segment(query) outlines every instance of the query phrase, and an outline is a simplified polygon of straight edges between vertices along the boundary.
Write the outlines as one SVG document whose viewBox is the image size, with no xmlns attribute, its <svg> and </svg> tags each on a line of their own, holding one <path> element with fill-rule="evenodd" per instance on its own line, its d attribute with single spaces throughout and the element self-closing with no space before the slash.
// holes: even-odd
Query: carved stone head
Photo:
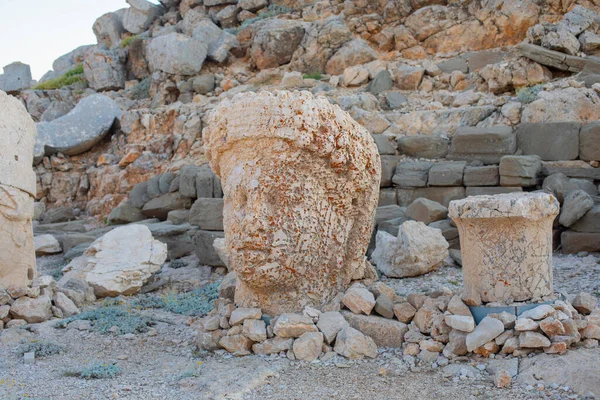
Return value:
<svg viewBox="0 0 600 400">
<path fill-rule="evenodd" d="M 204 142 L 211 167 L 222 180 L 225 201 L 224 214 L 225 238 L 231 266 L 237 274 L 236 303 L 241 306 L 257 306 L 272 314 L 301 310 L 306 306 L 323 307 L 348 286 L 351 280 L 363 278 L 366 266 L 365 254 L 371 235 L 378 198 L 380 175 L 380 162 L 377 149 L 369 133 L 342 110 L 321 97 L 315 98 L 308 92 L 240 93 L 231 100 L 225 100 L 212 112 L 203 134 Z"/>
</svg>

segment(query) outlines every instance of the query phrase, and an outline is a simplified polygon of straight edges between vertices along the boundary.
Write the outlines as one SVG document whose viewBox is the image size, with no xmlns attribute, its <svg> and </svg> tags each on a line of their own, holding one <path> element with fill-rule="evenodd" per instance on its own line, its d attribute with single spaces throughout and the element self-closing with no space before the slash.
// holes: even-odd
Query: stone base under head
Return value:
<svg viewBox="0 0 600 400">
<path fill-rule="evenodd" d="M 479 305 L 483 303 L 494 302 L 506 303 L 515 301 L 538 300 L 553 294 L 552 249 L 552 229 L 553 221 L 559 211 L 559 204 L 555 197 L 548 193 L 513 193 L 490 196 L 475 196 L 451 202 L 449 209 L 449 215 L 455 222 L 459 231 L 463 265 L 464 291 L 463 298 L 468 305 Z"/>
<path fill-rule="evenodd" d="M 324 98 L 315 98 L 308 92 L 241 93 L 232 99 L 223 101 L 211 114 L 203 138 L 211 166 L 222 182 L 224 197 L 224 224 L 226 248 L 229 253 L 230 267 L 234 269 L 238 278 L 235 299 L 238 306 L 259 308 L 271 315 L 303 310 L 305 306 L 323 307 L 347 288 L 352 280 L 363 278 L 370 269 L 364 255 L 370 239 L 377 202 L 380 176 L 380 161 L 376 146 L 369 133 L 338 107 L 332 105 Z"/>
<path fill-rule="evenodd" d="M 26 287 L 34 277 L 36 272 L 35 251 L 33 241 L 32 221 L 34 212 L 33 206 L 36 189 L 36 176 L 32 169 L 33 149 L 36 133 L 35 124 L 20 101 L 0 91 L 0 248 L 2 252 L 0 259 L 0 288 L 13 286 L 20 287 Z"/>
</svg>

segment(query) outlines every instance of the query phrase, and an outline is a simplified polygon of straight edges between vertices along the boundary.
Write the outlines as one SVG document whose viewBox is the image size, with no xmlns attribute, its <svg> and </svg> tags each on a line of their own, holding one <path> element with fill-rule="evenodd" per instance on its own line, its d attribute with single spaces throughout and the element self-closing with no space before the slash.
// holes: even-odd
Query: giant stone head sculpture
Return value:
<svg viewBox="0 0 600 400">
<path fill-rule="evenodd" d="M 290 311 L 301 311 L 305 306 L 324 307 L 355 279 L 360 279 L 370 272 L 365 253 L 371 236 L 380 180 L 380 161 L 377 149 L 371 135 L 345 112 L 322 97 L 314 98 L 309 92 L 239 93 L 231 100 L 224 100 L 210 113 L 203 137 L 206 151 L 212 168 L 222 181 L 225 202 L 224 209 L 225 240 L 231 266 L 237 274 L 236 303 L 243 307 L 258 307 L 274 315 Z"/>
</svg>

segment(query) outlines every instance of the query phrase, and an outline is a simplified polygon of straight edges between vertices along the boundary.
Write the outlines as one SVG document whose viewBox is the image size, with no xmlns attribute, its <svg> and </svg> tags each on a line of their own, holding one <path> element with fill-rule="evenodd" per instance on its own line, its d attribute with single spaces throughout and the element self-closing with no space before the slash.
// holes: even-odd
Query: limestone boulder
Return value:
<svg viewBox="0 0 600 400">
<path fill-rule="evenodd" d="M 59 286 L 73 278 L 80 278 L 93 287 L 95 295 L 99 297 L 111 297 L 138 293 L 142 287 L 161 267 L 167 257 L 167 246 L 154 239 L 148 227 L 134 224 L 116 228 L 106 234 L 95 241 L 87 248 L 82 256 L 75 259 L 62 270 L 64 274 L 59 282 Z"/>
<path fill-rule="evenodd" d="M 401 225 L 397 237 L 382 231 L 378 232 L 376 238 L 376 248 L 371 258 L 377 265 L 378 270 L 390 277 L 408 277 L 421 275 L 431 271 L 441 264 L 448 255 L 448 243 L 442 234 L 440 230 L 428 227 L 421 222 L 413 221 L 407 221 Z"/>
<path fill-rule="evenodd" d="M 155 19 L 164 13 L 164 7 L 153 4 L 146 0 L 127 0 L 127 2 L 131 7 L 125 11 L 122 22 L 124 29 L 133 34 L 140 34 L 147 30 Z"/>
<path fill-rule="evenodd" d="M 582 218 L 594 206 L 594 202 L 590 195 L 582 190 L 577 189 L 568 194 L 564 201 L 559 218 L 559 223 L 565 227 L 569 227 Z"/>
<path fill-rule="evenodd" d="M 176 33 L 171 33 L 166 35 L 152 39 L 147 46 L 146 50 L 148 63 L 151 71 L 161 71 L 172 74 L 191 76 L 198 74 L 201 70 L 208 53 L 208 44 L 196 38 L 191 38 L 182 34 Z"/>
<path fill-rule="evenodd" d="M 336 353 L 341 355 L 350 359 L 362 359 L 365 357 L 373 358 L 377 357 L 377 346 L 373 340 L 359 331 L 353 328 L 348 326 L 338 333 L 334 349 Z"/>
<path fill-rule="evenodd" d="M 14 62 L 4 67 L 4 74 L 0 74 L 0 89 L 9 93 L 16 92 L 29 88 L 31 86 L 33 81 L 30 66 L 20 62 Z"/>
<path fill-rule="evenodd" d="M 35 298 L 32 298 L 24 296 L 16 300 L 10 307 L 10 314 L 13 319 L 21 319 L 27 321 L 27 323 L 40 323 L 49 320 L 52 316 L 52 310 L 51 312 L 52 303 L 50 297 L 46 295 Z"/>
<path fill-rule="evenodd" d="M 208 44 L 207 54 L 208 58 L 221 63 L 227 60 L 230 50 L 239 46 L 239 43 L 236 36 L 222 30 L 210 20 L 206 18 L 203 18 L 194 25 L 192 36 L 196 39 Z"/>
<path fill-rule="evenodd" d="M 294 341 L 293 348 L 294 354 L 296 359 L 310 362 L 316 360 L 321 354 L 324 341 L 323 334 L 320 332 L 306 332 Z"/>
<path fill-rule="evenodd" d="M 427 225 L 437 221 L 445 219 L 447 217 L 448 209 L 441 204 L 431 200 L 423 198 L 419 198 L 412 203 L 406 210 L 406 216 L 416 221 L 422 222 Z"/>
<path fill-rule="evenodd" d="M 326 65 L 325 70 L 328 74 L 339 75 L 343 73 L 346 68 L 356 65 L 367 63 L 376 59 L 378 54 L 371 48 L 367 42 L 362 39 L 354 39 L 345 44 L 330 58 Z"/>
<path fill-rule="evenodd" d="M 102 91 L 119 90 L 124 88 L 127 77 L 127 73 L 125 65 L 126 57 L 126 53 L 121 49 L 109 50 L 98 46 L 87 51 L 83 61 L 84 75 L 90 87 L 97 91 Z"/>
<path fill-rule="evenodd" d="M 57 239 L 51 234 L 47 234 L 34 237 L 34 242 L 35 252 L 36 256 L 40 256 L 56 254 L 62 252 L 61 246 Z"/>
<path fill-rule="evenodd" d="M 122 34 L 126 31 L 123 26 L 122 15 L 127 11 L 123 10 L 123 12 L 110 12 L 103 15 L 96 20 L 92 28 L 97 39 L 98 44 L 103 45 L 110 49 L 114 47 L 120 43 Z"/>
<path fill-rule="evenodd" d="M 70 113 L 51 122 L 41 122 L 36 125 L 38 133 L 35 146 L 35 153 L 37 157 L 54 154 L 58 152 L 66 155 L 73 156 L 86 152 L 104 138 L 109 132 L 116 120 L 121 118 L 123 112 L 116 102 L 108 97 L 101 94 L 94 94 L 82 99 Z"/>
<path fill-rule="evenodd" d="M 293 20 L 273 19 L 267 21 L 254 36 L 250 52 L 253 61 L 259 69 L 274 68 L 289 63 L 292 59 L 293 54 L 302 41 L 305 33 L 305 29 L 301 23 Z"/>
</svg>

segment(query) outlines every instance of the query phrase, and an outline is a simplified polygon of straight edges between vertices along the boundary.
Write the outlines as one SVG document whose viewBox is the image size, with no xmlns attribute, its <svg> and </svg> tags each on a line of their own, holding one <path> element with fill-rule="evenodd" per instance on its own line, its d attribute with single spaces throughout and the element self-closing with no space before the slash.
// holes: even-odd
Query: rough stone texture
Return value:
<svg viewBox="0 0 600 400">
<path fill-rule="evenodd" d="M 600 161 L 600 122 L 593 122 L 582 127 L 580 132 L 579 141 L 579 158 L 586 161 Z"/>
<path fill-rule="evenodd" d="M 516 136 L 511 127 L 505 126 L 496 126 L 492 127 L 465 127 L 457 129 L 452 141 L 448 158 L 452 159 L 470 161 L 479 160 L 486 164 L 497 164 L 504 155 L 510 155 L 514 154 L 517 148 L 517 143 Z"/>
<path fill-rule="evenodd" d="M 463 175 L 466 164 L 466 162 L 436 162 L 429 171 L 428 186 L 463 186 Z"/>
<path fill-rule="evenodd" d="M 4 74 L 0 75 L 0 90 L 7 92 L 17 92 L 30 87 L 32 83 L 32 76 L 30 66 L 20 62 L 15 62 L 3 67 Z"/>
<path fill-rule="evenodd" d="M 377 346 L 373 340 L 359 331 L 351 327 L 346 327 L 338 333 L 334 349 L 336 353 L 341 355 L 350 359 L 362 359 L 365 357 L 374 358 L 378 355 Z"/>
<path fill-rule="evenodd" d="M 559 210 L 558 201 L 551 195 L 544 193 L 511 193 L 494 196 L 478 196 L 452 202 L 449 208 L 449 214 L 456 224 L 459 230 L 462 253 L 464 284 L 465 289 L 463 299 L 470 305 L 478 305 L 484 302 L 521 301 L 553 294 L 552 269 L 552 223 Z M 519 264 L 518 270 L 513 266 Z"/>
<path fill-rule="evenodd" d="M 229 55 L 229 51 L 239 46 L 239 43 L 236 36 L 222 30 L 209 19 L 205 18 L 193 25 L 193 31 L 192 36 L 208 44 L 208 58 L 220 63 L 226 61 Z M 214 87 L 214 76 L 213 78 L 212 86 Z M 211 91 L 212 89 L 204 92 Z"/>
<path fill-rule="evenodd" d="M 343 310 L 342 314 L 351 327 L 359 331 L 373 340 L 377 346 L 398 348 L 401 347 L 404 341 L 404 336 L 408 329 L 407 325 L 402 322 L 376 316 L 369 316 L 354 314 Z"/>
<path fill-rule="evenodd" d="M 297 21 L 278 19 L 271 19 L 266 22 L 254 36 L 250 52 L 253 61 L 259 69 L 273 68 L 290 62 L 295 51 L 302 41 L 305 31 L 301 23 Z"/>
<path fill-rule="evenodd" d="M 475 321 L 472 316 L 450 315 L 446 315 L 444 320 L 447 325 L 454 329 L 464 332 L 472 332 L 475 328 Z"/>
<path fill-rule="evenodd" d="M 593 311 L 597 304 L 597 300 L 592 295 L 588 293 L 582 292 L 577 295 L 573 301 L 572 305 L 576 310 L 582 314 L 587 315 Z"/>
<path fill-rule="evenodd" d="M 174 192 L 162 195 L 149 201 L 143 206 L 142 211 L 143 215 L 149 218 L 157 218 L 162 221 L 166 220 L 169 212 L 175 210 L 189 208 L 191 204 L 191 200 L 189 198 L 182 196 L 180 192 Z"/>
<path fill-rule="evenodd" d="M 206 43 L 198 39 L 193 38 L 177 33 L 173 33 L 155 38 L 147 45 L 147 58 L 151 71 L 161 71 L 172 74 L 185 75 L 189 76 L 198 74 L 201 69 L 208 52 L 208 47 Z"/>
<path fill-rule="evenodd" d="M 427 225 L 431 224 L 433 222 L 445 219 L 448 213 L 448 209 L 439 203 L 423 198 L 419 198 L 412 203 L 406 210 L 406 216 L 416 221 L 422 222 Z"/>
<path fill-rule="evenodd" d="M 200 198 L 195 201 L 190 210 L 189 221 L 191 225 L 199 226 L 201 229 L 208 230 L 223 231 L 223 207 L 224 203 L 223 199 L 205 198 Z"/>
<path fill-rule="evenodd" d="M 40 323 L 49 320 L 52 316 L 51 308 L 52 304 L 49 296 L 45 295 L 36 298 L 32 298 L 24 296 L 19 298 L 11 305 L 10 314 L 13 319 L 22 319 L 30 323 Z"/>
<path fill-rule="evenodd" d="M 297 360 L 301 360 L 310 362 L 316 360 L 321 354 L 324 341 L 322 332 L 306 332 L 294 341 L 293 347 L 294 355 Z"/>
<path fill-rule="evenodd" d="M 120 43 L 122 34 L 125 32 L 120 13 L 116 12 L 110 12 L 103 15 L 96 20 L 92 28 L 99 45 L 103 45 L 110 49 L 110 48 L 114 47 Z"/>
<path fill-rule="evenodd" d="M 585 215 L 576 222 L 569 227 L 574 231 L 585 233 L 600 233 L 600 205 L 594 205 Z"/>
<path fill-rule="evenodd" d="M 488 166 L 466 166 L 464 171 L 463 182 L 465 186 L 469 187 L 492 186 L 497 186 L 499 183 L 499 167 L 494 165 L 490 165 Z"/>
<path fill-rule="evenodd" d="M 59 152 L 66 155 L 73 156 L 86 152 L 103 139 L 109 132 L 116 120 L 121 118 L 123 112 L 116 102 L 108 97 L 101 94 L 94 94 L 83 99 L 68 114 L 49 122 L 41 122 L 36 125 L 38 134 L 35 146 L 35 154 L 37 158 L 46 155 L 51 155 Z"/>
<path fill-rule="evenodd" d="M 35 252 L 36 256 L 39 256 L 55 254 L 62 252 L 60 244 L 54 236 L 50 234 L 47 234 L 34 237 L 34 242 Z"/>
<path fill-rule="evenodd" d="M 353 39 L 342 46 L 328 61 L 325 68 L 325 72 L 332 75 L 339 75 L 343 73 L 344 69 L 355 65 L 364 64 L 374 60 L 377 58 L 377 53 L 371 48 L 367 42 L 362 39 Z"/>
<path fill-rule="evenodd" d="M 504 326 L 502 322 L 496 319 L 486 316 L 477 326 L 473 332 L 469 333 L 466 337 L 466 342 L 467 350 L 471 352 L 476 349 L 497 337 L 504 332 Z"/>
<path fill-rule="evenodd" d="M 128 203 L 122 205 L 113 209 L 107 218 L 107 221 L 113 225 L 124 224 L 140 221 L 146 218 L 142 213 L 140 209 Z"/>
<path fill-rule="evenodd" d="M 333 344 L 339 331 L 348 326 L 348 323 L 344 317 L 338 312 L 325 312 L 320 315 L 317 324 L 317 328 L 323 333 L 325 342 L 330 345 Z"/>
<path fill-rule="evenodd" d="M 237 308 L 233 310 L 230 316 L 229 322 L 231 326 L 241 325 L 246 319 L 254 320 L 258 320 L 261 318 L 262 314 L 261 310 L 257 308 Z"/>
<path fill-rule="evenodd" d="M 58 284 L 62 284 L 73 278 L 82 279 L 92 286 L 96 296 L 101 297 L 136 294 L 141 288 L 161 267 L 167 257 L 167 246 L 153 238 L 151 233 L 147 226 L 134 224 L 121 227 L 112 230 L 92 243 L 85 251 L 83 255 L 75 259 L 63 269 L 64 274 Z"/>
<path fill-rule="evenodd" d="M 127 0 L 127 2 L 131 7 L 125 11 L 122 22 L 125 29 L 132 34 L 139 34 L 147 30 L 148 28 L 157 17 L 164 13 L 164 8 L 153 4 L 145 0 Z"/>
<path fill-rule="evenodd" d="M 230 253 L 230 262 L 238 277 L 236 303 L 245 306 L 259 306 L 267 312 L 275 315 L 285 311 L 300 311 L 308 305 L 320 308 L 346 289 L 352 280 L 371 274 L 364 257 L 371 235 L 381 176 L 379 154 L 370 134 L 337 106 L 332 106 L 324 97 L 315 98 L 308 92 L 240 93 L 231 100 L 224 100 L 209 116 L 203 137 L 211 167 L 221 179 L 225 201 L 224 208 L 225 237 Z"/>
<path fill-rule="evenodd" d="M 521 123 L 517 130 L 518 147 L 525 155 L 538 155 L 543 161 L 572 160 L 577 159 L 579 152 L 579 136 L 580 124 L 573 122 L 553 122 L 551 123 Z"/>
<path fill-rule="evenodd" d="M 569 193 L 565 199 L 564 202 L 559 219 L 559 223 L 568 228 L 580 219 L 594 206 L 594 202 L 588 193 L 578 189 Z"/>
<path fill-rule="evenodd" d="M 361 313 L 369 315 L 373 309 L 376 303 L 375 299 L 373 295 L 367 288 L 360 284 L 357 284 L 348 289 L 344 295 L 342 299 L 342 303 L 349 309 L 354 313 L 358 314 Z"/>
<path fill-rule="evenodd" d="M 567 254 L 576 254 L 580 252 L 600 252 L 600 233 L 578 232 L 570 231 L 566 231 L 561 234 L 562 253 Z"/>
<path fill-rule="evenodd" d="M 201 264 L 213 266 L 225 266 L 225 265 L 214 248 L 213 244 L 216 239 L 225 237 L 224 232 L 199 230 L 195 235 L 193 239 L 195 253 L 198 257 Z M 229 269 L 231 270 L 231 265 Z"/>
<path fill-rule="evenodd" d="M 534 186 L 538 183 L 537 179 L 542 167 L 541 160 L 538 156 L 503 156 L 500 161 L 499 171 L 500 175 L 500 184 L 503 186 L 514 186 L 527 187 Z"/>
<path fill-rule="evenodd" d="M 428 181 L 429 171 L 433 165 L 433 162 L 410 161 L 408 162 L 403 162 L 397 165 L 394 174 L 392 178 L 392 182 L 402 188 L 413 188 L 426 187 Z"/>
<path fill-rule="evenodd" d="M 32 220 L 34 213 L 34 197 L 36 193 L 36 176 L 31 167 L 33 160 L 33 150 L 36 133 L 36 128 L 31 118 L 20 101 L 0 91 L 0 139 L 3 143 L 0 147 L 0 227 L 0 248 L 4 249 L 4 253 L 0 260 L 0 286 L 25 286 L 35 277 L 36 269 L 34 242 L 32 228 Z"/>
<path fill-rule="evenodd" d="M 426 135 L 415 135 L 413 136 L 399 137 L 397 141 L 399 150 L 401 154 L 405 154 L 411 157 L 433 159 L 444 158 L 448 153 L 449 140 L 438 136 Z"/>
<path fill-rule="evenodd" d="M 386 232 L 378 231 L 376 238 L 376 248 L 372 256 L 373 261 L 377 264 L 377 268 L 385 275 L 398 278 L 422 275 L 435 269 L 448 255 L 448 243 L 438 229 L 428 227 L 421 222 L 407 221 L 401 225 L 397 238 Z"/>
<path fill-rule="evenodd" d="M 252 346 L 252 349 L 255 354 L 261 354 L 265 355 L 278 353 L 292 349 L 293 344 L 294 340 L 293 338 L 286 339 L 286 338 L 275 337 L 275 338 L 267 340 L 261 343 L 257 343 Z"/>
<path fill-rule="evenodd" d="M 84 69 L 84 75 L 90 87 L 97 91 L 118 90 L 124 88 L 127 74 L 124 62 L 126 57 L 121 49 L 110 50 L 96 47 L 85 54 L 83 65 Z"/>
<path fill-rule="evenodd" d="M 400 188 L 397 193 L 398 199 L 398 204 L 401 206 L 408 206 L 418 198 L 427 198 L 437 202 L 447 207 L 452 200 L 462 199 L 466 197 L 466 192 L 464 187 L 425 187 L 423 188 L 417 188 L 413 189 L 405 188 Z M 467 189 L 473 189 L 472 187 Z"/>
<path fill-rule="evenodd" d="M 80 311 L 71 299 L 68 298 L 64 293 L 60 292 L 56 292 L 53 297 L 53 301 L 55 306 L 59 308 L 62 312 L 64 317 L 66 318 L 70 317 L 79 313 Z"/>
<path fill-rule="evenodd" d="M 284 338 L 297 338 L 308 332 L 317 332 L 318 330 L 311 318 L 303 315 L 287 313 L 284 313 L 278 317 L 273 328 L 273 333 L 278 336 Z"/>
</svg>

